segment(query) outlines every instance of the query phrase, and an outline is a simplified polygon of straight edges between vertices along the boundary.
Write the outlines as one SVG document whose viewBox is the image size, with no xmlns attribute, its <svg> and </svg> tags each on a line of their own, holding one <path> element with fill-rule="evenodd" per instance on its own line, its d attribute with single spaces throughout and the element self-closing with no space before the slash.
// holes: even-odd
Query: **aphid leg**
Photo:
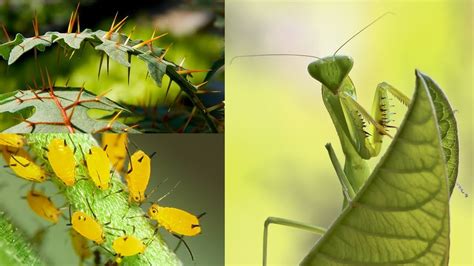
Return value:
<svg viewBox="0 0 474 266">
<path fill-rule="evenodd" d="M 267 262 L 267 254 L 268 232 L 268 228 L 270 224 L 276 224 L 280 225 L 308 231 L 319 235 L 323 235 L 326 231 L 324 228 L 306 224 L 292 220 L 282 218 L 274 217 L 268 217 L 265 222 L 264 225 L 263 248 L 263 265 L 266 266 Z"/>
<path fill-rule="evenodd" d="M 329 154 L 330 159 L 333 165 L 339 180 L 343 189 L 344 196 L 347 201 L 351 202 L 355 195 L 355 192 L 352 186 L 344 172 L 342 168 L 332 147 L 331 143 L 327 143 L 325 146 Z"/>
<path fill-rule="evenodd" d="M 83 162 L 86 168 L 89 167 L 87 165 L 87 161 L 86 161 L 84 152 L 81 145 L 79 145 L 79 148 L 81 152 L 83 158 Z"/>
<path fill-rule="evenodd" d="M 88 207 L 93 215 L 94 219 L 97 220 L 97 218 L 94 212 L 91 207 L 89 200 L 86 198 L 86 202 L 88 206 Z"/>
<path fill-rule="evenodd" d="M 69 215 L 69 223 L 65 225 L 69 226 L 72 226 L 72 217 L 71 206 L 70 204 L 68 209 Z"/>
<path fill-rule="evenodd" d="M 73 154 L 75 154 L 77 150 L 77 148 L 74 142 L 71 137 L 71 134 L 67 134 L 70 140 L 70 141 L 72 144 L 74 148 L 73 150 Z M 65 141 L 65 146 L 66 144 L 66 139 Z"/>
<path fill-rule="evenodd" d="M 192 261 L 194 261 L 194 257 L 192 253 L 190 248 L 183 238 L 184 237 L 179 235 L 173 234 L 172 235 L 180 240 L 174 250 L 175 253 L 179 247 L 181 242 L 184 243 L 184 244 L 188 251 L 191 257 Z"/>
<path fill-rule="evenodd" d="M 133 163 L 132 163 L 130 151 L 129 152 L 128 146 L 125 146 L 127 152 L 128 158 L 129 156 L 130 168 L 127 172 L 127 174 L 130 174 L 133 170 Z"/>
<path fill-rule="evenodd" d="M 104 199 L 112 195 L 120 193 L 124 191 L 124 189 L 120 189 L 120 190 L 113 192 L 109 193 L 109 194 L 104 196 L 102 199 Z"/>
<path fill-rule="evenodd" d="M 207 213 L 205 212 L 202 213 L 197 216 L 198 220 L 199 219 L 205 215 Z"/>
</svg>

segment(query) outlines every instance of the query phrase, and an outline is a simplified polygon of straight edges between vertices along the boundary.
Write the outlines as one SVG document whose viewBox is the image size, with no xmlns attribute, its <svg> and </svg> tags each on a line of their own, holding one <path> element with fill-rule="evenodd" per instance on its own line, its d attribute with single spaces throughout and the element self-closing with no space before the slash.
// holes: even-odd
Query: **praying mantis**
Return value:
<svg viewBox="0 0 474 266">
<path fill-rule="evenodd" d="M 330 143 L 325 146 L 343 189 L 344 201 L 344 206 L 349 205 L 372 173 L 367 161 L 371 158 L 378 156 L 381 150 L 383 136 L 392 137 L 387 130 L 392 127 L 389 97 L 392 96 L 408 107 L 410 99 L 397 89 L 386 82 L 382 82 L 377 86 L 372 107 L 372 115 L 357 102 L 355 87 L 349 76 L 354 60 L 348 56 L 337 54 L 340 49 L 360 33 L 389 13 L 385 13 L 360 30 L 340 46 L 332 55 L 321 58 L 312 55 L 294 54 L 268 54 L 237 56 L 241 57 L 270 56 L 298 56 L 316 58 L 317 60 L 309 64 L 308 69 L 310 76 L 322 84 L 322 99 L 335 127 L 340 140 L 345 159 L 344 167 L 342 167 Z M 322 235 L 327 231 L 323 228 L 292 220 L 274 217 L 270 217 L 265 221 L 264 228 L 263 251 L 263 265 L 267 264 L 267 252 L 268 230 L 270 224 L 276 224 L 304 230 L 317 234 Z"/>
</svg>

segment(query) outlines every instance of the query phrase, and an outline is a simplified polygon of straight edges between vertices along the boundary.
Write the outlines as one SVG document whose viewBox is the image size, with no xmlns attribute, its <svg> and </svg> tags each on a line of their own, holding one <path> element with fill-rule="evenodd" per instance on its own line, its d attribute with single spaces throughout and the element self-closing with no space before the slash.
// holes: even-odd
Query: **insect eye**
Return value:
<svg viewBox="0 0 474 266">
<path fill-rule="evenodd" d="M 136 195 L 135 200 L 138 201 L 139 199 L 138 195 L 137 197 Z"/>
<path fill-rule="evenodd" d="M 155 213 L 158 211 L 156 209 L 152 209 L 152 212 Z"/>
</svg>

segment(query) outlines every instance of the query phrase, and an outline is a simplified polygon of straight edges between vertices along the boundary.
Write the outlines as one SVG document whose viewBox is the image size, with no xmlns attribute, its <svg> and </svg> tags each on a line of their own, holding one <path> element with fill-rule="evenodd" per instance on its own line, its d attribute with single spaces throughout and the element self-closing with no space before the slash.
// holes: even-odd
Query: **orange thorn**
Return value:
<svg viewBox="0 0 474 266">
<path fill-rule="evenodd" d="M 76 7 L 75 11 L 72 12 L 71 15 L 68 26 L 68 30 L 67 33 L 71 33 L 73 29 L 74 25 L 76 21 L 76 17 L 78 17 L 78 11 L 80 4 L 80 2 L 79 2 Z"/>
<path fill-rule="evenodd" d="M 2 28 L 4 34 L 7 39 L 8 42 L 12 41 L 11 40 L 11 39 L 6 28 L 4 24 L 3 23 L 1 24 Z"/>
<path fill-rule="evenodd" d="M 128 132 L 128 130 L 135 128 L 139 126 L 139 124 L 135 124 L 135 125 L 127 127 L 127 128 L 122 129 L 122 131 L 127 132 Z"/>
<path fill-rule="evenodd" d="M 185 69 L 187 70 L 178 70 L 177 73 L 182 75 L 183 74 L 189 74 L 194 73 L 207 72 L 211 71 L 210 69 L 200 70 L 189 70 Z"/>
<path fill-rule="evenodd" d="M 116 17 L 115 16 L 114 21 L 112 25 L 110 30 L 103 36 L 103 38 L 108 39 L 110 39 L 114 31 L 118 31 L 125 23 L 125 21 L 128 17 L 128 16 L 123 19 L 116 25 L 114 25 Z"/>
<path fill-rule="evenodd" d="M 35 10 L 35 13 L 33 21 L 33 26 L 35 34 L 35 37 L 39 37 L 39 26 L 37 18 L 37 14 Z"/>
<path fill-rule="evenodd" d="M 136 28 L 136 26 L 134 26 L 132 30 L 128 36 L 126 40 L 123 45 L 127 45 L 127 44 L 130 39 Z"/>
<path fill-rule="evenodd" d="M 113 31 L 112 30 L 115 24 L 116 18 L 117 20 L 118 12 L 116 12 L 116 14 L 114 18 L 110 28 L 109 31 Z"/>
<path fill-rule="evenodd" d="M 179 67 L 183 67 L 186 57 L 185 59 L 184 57 L 178 65 Z"/>
<path fill-rule="evenodd" d="M 48 69 L 46 66 L 46 72 L 48 83 L 49 88 L 52 92 L 53 88 L 53 83 L 51 82 L 51 78 L 48 71 Z"/>
<path fill-rule="evenodd" d="M 160 56 L 160 60 L 163 60 L 169 49 L 172 47 L 173 43 L 171 43 L 165 50 L 163 54 Z"/>
<path fill-rule="evenodd" d="M 68 25 L 67 33 L 71 33 L 72 31 L 72 26 L 73 28 L 72 23 L 73 23 L 72 21 L 73 15 L 73 11 L 70 16 L 69 22 Z"/>
<path fill-rule="evenodd" d="M 79 34 L 80 34 L 81 30 L 80 32 L 80 23 L 79 14 L 77 17 L 77 26 L 76 33 Z"/>
<path fill-rule="evenodd" d="M 206 109 L 207 111 L 207 113 L 209 113 L 216 110 L 224 107 L 226 105 L 222 102 L 220 103 L 219 103 Z"/>
<path fill-rule="evenodd" d="M 160 38 L 167 35 L 169 33 L 166 33 L 162 34 L 156 37 L 150 39 L 146 41 L 144 41 L 138 44 L 133 46 L 132 48 L 135 49 L 139 48 Z"/>
<path fill-rule="evenodd" d="M 43 71 L 41 67 L 39 68 L 40 72 L 40 75 L 42 83 L 42 89 L 45 89 L 47 87 L 43 73 Z"/>
<path fill-rule="evenodd" d="M 207 84 L 209 82 L 207 81 L 201 83 L 193 86 L 197 87 L 195 88 L 198 89 L 203 86 Z"/>
<path fill-rule="evenodd" d="M 96 100 L 101 100 L 99 99 L 105 96 L 105 95 L 112 91 L 112 88 L 110 88 L 106 90 L 95 97 Z"/>
<path fill-rule="evenodd" d="M 93 133 L 98 133 L 106 131 L 112 129 L 112 125 L 118 118 L 123 111 L 124 110 L 120 110 L 109 122 L 105 127 Z"/>
<path fill-rule="evenodd" d="M 195 114 L 197 110 L 197 109 L 196 105 L 192 110 L 192 111 L 184 126 L 180 131 L 180 132 L 184 133 L 186 129 L 190 123 Z"/>
</svg>

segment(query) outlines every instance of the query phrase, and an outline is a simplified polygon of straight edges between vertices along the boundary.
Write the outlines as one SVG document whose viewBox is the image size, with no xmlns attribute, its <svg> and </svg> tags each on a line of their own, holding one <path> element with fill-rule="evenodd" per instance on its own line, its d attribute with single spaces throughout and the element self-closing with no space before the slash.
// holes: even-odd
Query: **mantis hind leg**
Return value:
<svg viewBox="0 0 474 266">
<path fill-rule="evenodd" d="M 264 224 L 263 255 L 263 265 L 266 266 L 267 262 L 267 252 L 268 232 L 268 228 L 270 224 L 276 224 L 284 226 L 291 227 L 299 229 L 308 231 L 319 235 L 323 235 L 326 231 L 324 228 L 303 223 L 283 218 L 273 217 L 268 217 L 265 222 Z"/>
</svg>

